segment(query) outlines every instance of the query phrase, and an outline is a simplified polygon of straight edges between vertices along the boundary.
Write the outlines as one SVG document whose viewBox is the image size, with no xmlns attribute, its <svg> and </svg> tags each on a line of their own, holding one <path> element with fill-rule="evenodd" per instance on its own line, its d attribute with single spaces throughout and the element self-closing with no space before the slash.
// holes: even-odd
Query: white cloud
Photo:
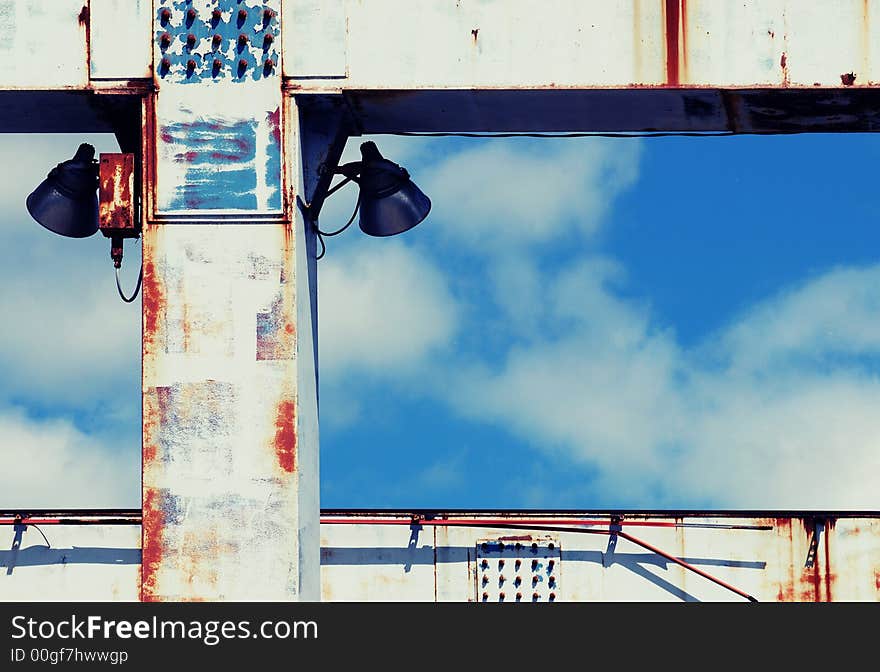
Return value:
<svg viewBox="0 0 880 672">
<path fill-rule="evenodd" d="M 589 141 L 568 141 L 563 144 L 551 141 L 485 142 L 455 154 L 434 166 L 427 166 L 420 172 L 418 182 L 428 194 L 435 194 L 433 216 L 441 235 L 487 252 L 502 251 L 506 248 L 546 242 L 570 229 L 582 235 L 592 235 L 597 231 L 615 197 L 633 184 L 637 178 L 641 146 L 637 141 L 614 144 L 593 139 Z"/>
<path fill-rule="evenodd" d="M 122 451 L 78 430 L 67 421 L 56 419 L 31 420 L 18 410 L 0 411 L 0 443 L 4 463 L 2 485 L 0 489 L 0 508 L 23 510 L 27 509 L 66 508 L 134 507 L 140 505 L 140 463 L 138 459 L 139 447 Z"/>
<path fill-rule="evenodd" d="M 653 329 L 649 309 L 616 296 L 612 284 L 621 277 L 614 265 L 595 259 L 561 273 L 547 285 L 549 309 L 542 330 L 551 335 L 511 349 L 499 370 L 474 365 L 457 382 L 457 395 L 446 398 L 459 412 L 497 422 L 546 450 L 565 450 L 575 460 L 599 469 L 598 483 L 605 499 L 621 506 L 696 506 L 760 508 L 877 508 L 880 479 L 880 378 L 869 362 L 857 356 L 876 353 L 880 323 L 880 267 L 835 270 L 766 301 L 693 351 L 682 351 L 672 333 Z M 818 362 L 843 350 L 857 357 L 844 364 L 817 366 Z"/>
<path fill-rule="evenodd" d="M 458 329 L 458 309 L 443 276 L 425 256 L 400 241 L 372 241 L 371 246 L 336 250 L 321 262 L 319 281 L 319 331 L 321 374 L 331 379 L 354 373 L 370 373 L 379 377 L 395 376 L 416 370 L 430 354 L 449 346 Z"/>
</svg>

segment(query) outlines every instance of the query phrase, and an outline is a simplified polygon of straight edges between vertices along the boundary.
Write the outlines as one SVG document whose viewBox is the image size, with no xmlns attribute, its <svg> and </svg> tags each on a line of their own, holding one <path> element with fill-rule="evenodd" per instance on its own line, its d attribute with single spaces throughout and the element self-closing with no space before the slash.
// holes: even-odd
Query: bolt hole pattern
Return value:
<svg viewBox="0 0 880 672">
<path fill-rule="evenodd" d="M 156 74 L 162 81 L 184 84 L 220 82 L 225 80 L 235 83 L 257 81 L 279 74 L 278 40 L 280 29 L 278 10 L 281 0 L 190 0 L 182 8 L 179 0 L 158 0 L 156 4 L 154 40 L 156 47 Z"/>
</svg>

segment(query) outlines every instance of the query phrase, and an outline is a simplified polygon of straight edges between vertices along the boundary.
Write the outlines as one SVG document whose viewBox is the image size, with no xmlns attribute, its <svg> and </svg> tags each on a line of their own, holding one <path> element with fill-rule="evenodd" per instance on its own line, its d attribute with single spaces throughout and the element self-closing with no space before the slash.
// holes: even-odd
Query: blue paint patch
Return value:
<svg viewBox="0 0 880 672">
<path fill-rule="evenodd" d="M 257 175 L 256 170 L 257 122 L 253 120 L 242 120 L 230 123 L 218 120 L 204 119 L 190 122 L 176 122 L 161 126 L 160 139 L 171 148 L 170 154 L 174 162 L 185 166 L 185 177 L 182 183 L 175 186 L 170 204 L 171 209 L 245 209 L 252 210 L 257 208 Z"/>
</svg>

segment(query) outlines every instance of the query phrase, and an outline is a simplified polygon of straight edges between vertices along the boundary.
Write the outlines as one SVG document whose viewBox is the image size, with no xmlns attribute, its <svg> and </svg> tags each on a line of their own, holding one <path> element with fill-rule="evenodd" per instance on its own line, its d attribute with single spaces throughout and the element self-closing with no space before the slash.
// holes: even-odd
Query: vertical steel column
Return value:
<svg viewBox="0 0 880 672">
<path fill-rule="evenodd" d="M 283 97 L 279 73 L 280 2 L 159 0 L 155 3 L 154 62 L 158 94 L 145 107 L 144 279 L 143 286 L 143 552 L 141 599 L 145 600 L 320 600 L 317 401 L 314 254 L 304 220 L 293 204 L 308 160 L 299 158 L 299 120 L 295 105 Z"/>
</svg>

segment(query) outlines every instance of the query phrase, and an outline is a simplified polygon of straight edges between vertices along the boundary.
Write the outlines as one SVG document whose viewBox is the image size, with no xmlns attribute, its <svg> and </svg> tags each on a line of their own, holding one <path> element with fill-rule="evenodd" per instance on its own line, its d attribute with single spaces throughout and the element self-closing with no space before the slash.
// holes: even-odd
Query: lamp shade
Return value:
<svg viewBox="0 0 880 672">
<path fill-rule="evenodd" d="M 98 231 L 98 200 L 97 196 L 98 178 L 97 167 L 94 163 L 95 149 L 92 145 L 83 142 L 72 159 L 62 162 L 52 169 L 45 180 L 29 195 L 26 201 L 27 208 L 32 217 L 44 227 L 60 235 L 76 238 L 84 238 L 92 235 Z"/>
<path fill-rule="evenodd" d="M 360 214 L 359 225 L 364 234 L 380 237 L 391 236 L 407 231 L 423 221 L 430 211 L 431 205 L 430 199 L 412 182 L 406 170 L 398 165 L 382 157 L 374 142 L 368 141 L 361 145 L 362 158 L 359 181 L 360 189 Z"/>
</svg>

